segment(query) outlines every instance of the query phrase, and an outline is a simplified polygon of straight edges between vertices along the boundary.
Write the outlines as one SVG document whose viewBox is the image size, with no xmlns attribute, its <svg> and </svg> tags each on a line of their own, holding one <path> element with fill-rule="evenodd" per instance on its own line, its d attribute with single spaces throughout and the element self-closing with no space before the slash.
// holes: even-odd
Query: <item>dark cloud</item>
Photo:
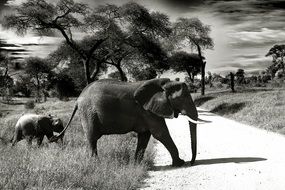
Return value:
<svg viewBox="0 0 285 190">
<path fill-rule="evenodd" d="M 6 4 L 7 1 L 5 0 L 0 0 L 0 11 L 6 8 L 5 4 Z"/>
<path fill-rule="evenodd" d="M 12 52 L 11 55 L 13 56 L 22 55 L 20 56 L 25 55 L 29 55 L 29 53 L 27 52 Z"/>
<path fill-rule="evenodd" d="M 238 58 L 249 59 L 253 59 L 260 58 L 260 55 L 258 54 L 252 54 L 250 55 L 237 55 L 234 57 Z"/>
<path fill-rule="evenodd" d="M 245 26 L 249 29 L 254 29 L 262 27 L 272 27 L 276 28 L 284 26 L 285 16 L 285 0 L 209 0 L 207 4 L 212 13 L 216 16 L 220 17 L 225 20 L 227 24 L 236 25 L 246 23 L 252 23 L 252 26 Z M 247 28 L 242 28 L 239 30 L 243 30 Z"/>
<path fill-rule="evenodd" d="M 285 1 L 283 0 L 260 0 L 258 1 L 250 3 L 255 7 L 259 9 L 268 10 L 276 9 L 280 10 L 284 10 L 285 8 Z"/>
<path fill-rule="evenodd" d="M 5 40 L 1 39 L 0 40 L 0 52 L 7 53 L 10 57 L 11 59 L 16 60 L 22 60 L 24 56 L 26 56 L 30 54 L 31 52 L 26 49 L 23 47 L 19 45 L 11 44 L 5 42 Z"/>
<path fill-rule="evenodd" d="M 27 52 L 29 51 L 23 48 L 12 49 L 4 48 L 0 48 L 0 51 L 3 52 L 11 53 L 16 52 Z"/>
<path fill-rule="evenodd" d="M 184 8 L 186 6 L 197 5 L 202 4 L 206 1 L 204 0 L 160 0 L 160 2 L 165 3 L 171 5 L 178 6 L 182 8 Z"/>
<path fill-rule="evenodd" d="M 54 46 L 54 44 L 46 43 L 36 44 L 38 43 L 29 43 L 27 44 L 19 44 L 22 46 L 27 46 L 25 47 L 32 46 Z"/>
<path fill-rule="evenodd" d="M 1 42 L 0 47 L 20 47 L 20 46 L 13 44 L 6 44 L 8 43 L 2 44 Z"/>
</svg>

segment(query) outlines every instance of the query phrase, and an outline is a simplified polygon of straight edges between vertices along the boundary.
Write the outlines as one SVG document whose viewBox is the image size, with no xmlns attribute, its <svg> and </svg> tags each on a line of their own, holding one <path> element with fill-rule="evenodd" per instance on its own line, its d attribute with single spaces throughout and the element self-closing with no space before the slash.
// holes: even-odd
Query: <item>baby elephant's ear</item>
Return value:
<svg viewBox="0 0 285 190">
<path fill-rule="evenodd" d="M 173 110 L 170 105 L 165 93 L 164 89 L 161 87 L 165 84 L 171 80 L 167 79 L 154 79 L 144 82 L 134 93 L 134 97 L 135 99 L 144 109 L 149 111 L 161 117 L 172 118 L 173 116 Z"/>
</svg>

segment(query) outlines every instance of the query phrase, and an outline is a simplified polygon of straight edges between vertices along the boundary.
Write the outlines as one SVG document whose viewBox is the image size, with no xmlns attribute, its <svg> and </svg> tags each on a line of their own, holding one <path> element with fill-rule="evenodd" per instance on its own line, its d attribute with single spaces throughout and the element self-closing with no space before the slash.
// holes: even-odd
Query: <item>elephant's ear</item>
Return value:
<svg viewBox="0 0 285 190">
<path fill-rule="evenodd" d="M 134 97 L 135 99 L 144 109 L 149 111 L 161 117 L 169 118 L 173 118 L 174 112 L 166 96 L 166 93 L 162 87 L 164 85 L 169 82 L 170 82 L 170 79 L 163 78 L 161 79 L 155 79 L 144 82 L 134 93 Z"/>
</svg>

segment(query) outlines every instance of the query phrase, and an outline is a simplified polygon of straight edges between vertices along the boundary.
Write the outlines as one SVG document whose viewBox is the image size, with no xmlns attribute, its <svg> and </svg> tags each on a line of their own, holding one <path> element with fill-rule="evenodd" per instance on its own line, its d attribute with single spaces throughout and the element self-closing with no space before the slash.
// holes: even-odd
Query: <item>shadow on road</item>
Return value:
<svg viewBox="0 0 285 190">
<path fill-rule="evenodd" d="M 171 165 L 163 166 L 154 166 L 151 170 L 153 171 L 157 171 L 170 170 L 182 168 L 193 167 L 201 165 L 208 165 L 219 164 L 234 163 L 238 163 L 236 164 L 242 163 L 255 162 L 268 160 L 266 158 L 254 157 L 232 157 L 230 158 L 220 158 L 210 159 L 196 160 L 195 164 L 192 166 L 190 162 L 191 161 L 185 162 L 185 164 L 181 167 L 172 167 Z"/>
<path fill-rule="evenodd" d="M 223 103 L 219 105 L 210 111 L 213 113 L 215 113 L 221 115 L 233 114 L 236 113 L 241 110 L 246 106 L 246 103 L 244 102 L 240 102 L 242 103 L 235 103 L 231 104 L 227 103 Z"/>
<path fill-rule="evenodd" d="M 215 164 L 232 163 L 240 163 L 255 162 L 268 160 L 266 158 L 252 157 L 233 157 L 231 158 L 219 158 L 211 159 L 197 160 L 194 166 L 201 165 L 210 165 Z"/>
<path fill-rule="evenodd" d="M 201 106 L 202 105 L 206 102 L 211 100 L 215 98 L 216 97 L 210 96 L 201 96 L 203 97 L 199 97 L 194 100 L 194 104 L 197 106 Z"/>
</svg>

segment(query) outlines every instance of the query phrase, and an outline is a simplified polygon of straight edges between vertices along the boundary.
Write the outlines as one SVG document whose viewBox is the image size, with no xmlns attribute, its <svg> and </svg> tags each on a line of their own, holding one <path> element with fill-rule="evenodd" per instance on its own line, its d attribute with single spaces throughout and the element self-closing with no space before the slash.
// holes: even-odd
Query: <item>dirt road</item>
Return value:
<svg viewBox="0 0 285 190">
<path fill-rule="evenodd" d="M 212 121 L 213 123 L 198 125 L 198 151 L 196 165 L 190 166 L 191 153 L 188 123 L 185 118 L 179 118 L 171 120 L 167 120 L 168 127 L 175 143 L 177 145 L 181 158 L 187 161 L 186 166 L 179 168 L 171 168 L 171 159 L 169 154 L 160 142 L 156 144 L 157 153 L 154 170 L 149 172 L 150 178 L 146 180 L 143 189 L 171 189 L 182 190 L 182 189 L 209 190 L 266 190 L 270 189 L 275 190 L 285 190 L 285 137 L 277 134 L 241 124 L 221 117 L 199 109 L 199 117 L 206 120 Z"/>
</svg>

